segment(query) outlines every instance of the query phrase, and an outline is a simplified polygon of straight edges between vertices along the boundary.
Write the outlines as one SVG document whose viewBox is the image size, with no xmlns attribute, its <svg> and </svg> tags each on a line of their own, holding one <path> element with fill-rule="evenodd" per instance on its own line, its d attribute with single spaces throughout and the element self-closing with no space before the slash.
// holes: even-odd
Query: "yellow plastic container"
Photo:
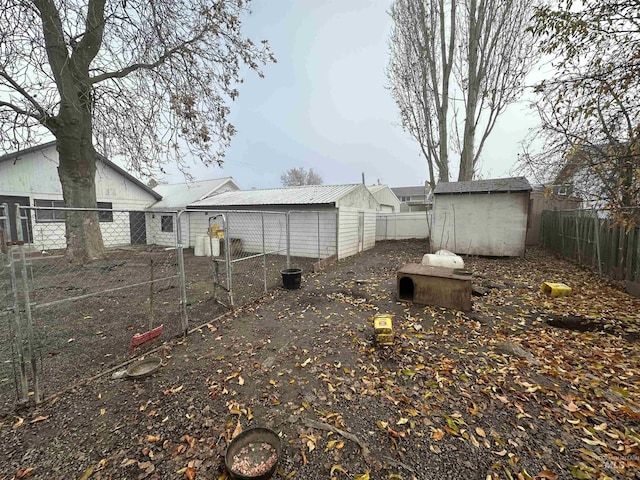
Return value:
<svg viewBox="0 0 640 480">
<path fill-rule="evenodd" d="M 383 346 L 389 346 L 393 345 L 393 332 L 392 315 L 388 314 L 376 314 L 374 317 L 374 325 L 375 339 L 377 344 Z"/>
<path fill-rule="evenodd" d="M 572 288 L 563 283 L 542 282 L 541 287 L 541 291 L 545 294 L 552 297 L 558 297 L 567 296 L 572 293 Z"/>
</svg>

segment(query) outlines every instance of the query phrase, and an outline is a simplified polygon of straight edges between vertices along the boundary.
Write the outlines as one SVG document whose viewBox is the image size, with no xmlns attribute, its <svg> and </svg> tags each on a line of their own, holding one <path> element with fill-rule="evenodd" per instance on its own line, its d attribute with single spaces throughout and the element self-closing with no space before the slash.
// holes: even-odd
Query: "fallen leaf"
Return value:
<svg viewBox="0 0 640 480">
<path fill-rule="evenodd" d="M 29 467 L 27 468 L 18 470 L 16 474 L 16 478 L 25 478 L 31 475 L 32 472 L 33 474 L 34 469 L 33 467 Z"/>
<path fill-rule="evenodd" d="M 242 376 L 239 376 L 238 379 L 238 383 L 240 386 L 244 385 L 245 382 Z"/>
<path fill-rule="evenodd" d="M 346 474 L 347 472 L 342 466 L 335 464 L 337 465 L 333 465 L 330 471 L 330 475 L 333 475 L 335 471 L 338 471 Z"/>
<path fill-rule="evenodd" d="M 24 421 L 24 419 L 20 417 L 16 417 L 19 419 L 13 424 L 12 429 L 16 430 L 14 429 L 16 429 L 23 425 Z"/>
<path fill-rule="evenodd" d="M 196 476 L 196 472 L 195 468 L 191 467 L 187 467 L 184 473 L 185 473 L 185 477 L 189 480 L 194 480 Z"/>
<path fill-rule="evenodd" d="M 369 472 L 367 472 L 361 475 L 355 475 L 354 478 L 356 480 L 370 480 L 370 476 Z"/>
<path fill-rule="evenodd" d="M 237 424 L 232 435 L 232 438 L 234 438 L 239 435 L 243 430 L 240 421 L 240 419 L 238 419 Z"/>
<path fill-rule="evenodd" d="M 484 430 L 482 428 L 478 427 L 477 426 L 475 430 L 478 435 L 483 438 L 486 438 L 486 434 Z"/>
<path fill-rule="evenodd" d="M 50 417 L 48 416 L 39 416 L 35 418 L 30 422 L 32 424 L 40 422 L 48 419 Z"/>
</svg>

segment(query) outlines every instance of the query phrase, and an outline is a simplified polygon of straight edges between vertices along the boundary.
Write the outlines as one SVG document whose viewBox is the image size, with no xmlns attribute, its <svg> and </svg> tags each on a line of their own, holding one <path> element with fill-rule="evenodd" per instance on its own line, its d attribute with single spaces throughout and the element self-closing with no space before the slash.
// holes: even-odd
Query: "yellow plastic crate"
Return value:
<svg viewBox="0 0 640 480">
<path fill-rule="evenodd" d="M 558 297 L 567 296 L 572 293 L 572 288 L 563 283 L 542 282 L 541 287 L 541 291 L 545 294 L 552 297 Z"/>
<path fill-rule="evenodd" d="M 393 330 L 392 315 L 386 314 L 376 314 L 374 317 L 374 325 L 375 339 L 377 344 L 385 346 L 386 345 L 393 345 Z"/>
</svg>

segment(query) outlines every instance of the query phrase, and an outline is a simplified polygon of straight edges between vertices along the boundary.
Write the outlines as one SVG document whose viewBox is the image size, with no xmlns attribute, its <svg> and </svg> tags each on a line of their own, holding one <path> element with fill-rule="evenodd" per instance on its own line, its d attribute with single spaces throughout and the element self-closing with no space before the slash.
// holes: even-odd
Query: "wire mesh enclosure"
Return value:
<svg viewBox="0 0 640 480">
<path fill-rule="evenodd" d="M 104 249 L 102 256 L 79 263 L 66 254 L 65 216 L 80 210 L 45 207 L 17 207 L 15 213 L 18 241 L 4 242 L 3 268 L 10 273 L 2 276 L 4 314 L 1 334 L 12 339 L 0 355 L 11 358 L 12 362 L 2 364 L 1 385 L 16 383 L 16 398 L 19 403 L 32 397 L 38 402 L 46 392 L 52 393 L 72 383 L 118 363 L 143 350 L 146 346 L 133 341 L 134 336 L 154 330 L 159 340 L 182 334 L 186 329 L 186 317 L 181 309 L 179 255 L 175 230 L 176 214 L 171 212 L 162 215 L 164 221 L 143 211 L 81 210 L 97 215 Z M 1 393 L 5 402 L 10 396 L 10 390 L 4 387 Z M 8 275 L 10 287 L 6 286 Z"/>
<path fill-rule="evenodd" d="M 337 236 L 337 214 L 332 212 L 179 211 L 147 211 L 104 209 L 72 209 L 43 206 L 0 205 L 0 410 L 33 400 L 37 402 L 56 391 L 122 362 L 170 338 L 187 334 L 190 323 L 199 325 L 235 306 L 249 303 L 282 284 L 281 270 L 292 266 L 311 271 L 315 262 L 336 254 Z M 89 261 L 77 261 L 68 255 L 65 219 L 70 213 L 97 216 L 103 252 Z"/>
</svg>

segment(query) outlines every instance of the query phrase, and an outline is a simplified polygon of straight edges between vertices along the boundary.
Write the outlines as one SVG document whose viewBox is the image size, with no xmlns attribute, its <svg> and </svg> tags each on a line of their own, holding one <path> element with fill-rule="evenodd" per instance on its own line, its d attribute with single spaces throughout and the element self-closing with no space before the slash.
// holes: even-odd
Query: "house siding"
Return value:
<svg viewBox="0 0 640 480">
<path fill-rule="evenodd" d="M 14 159 L 0 162 L 0 196 L 17 196 L 28 197 L 31 205 L 37 200 L 63 200 L 62 189 L 57 173 L 58 155 L 53 144 L 39 150 L 31 151 Z M 98 159 L 96 177 L 96 198 L 98 202 L 111 202 L 113 210 L 143 210 L 157 200 L 151 194 Z M 39 250 L 61 249 L 66 247 L 65 230 L 64 222 L 37 222 L 32 211 L 32 247 Z M 113 212 L 113 222 L 101 222 L 100 226 L 105 247 L 130 244 L 129 216 L 127 212 Z"/>
</svg>

